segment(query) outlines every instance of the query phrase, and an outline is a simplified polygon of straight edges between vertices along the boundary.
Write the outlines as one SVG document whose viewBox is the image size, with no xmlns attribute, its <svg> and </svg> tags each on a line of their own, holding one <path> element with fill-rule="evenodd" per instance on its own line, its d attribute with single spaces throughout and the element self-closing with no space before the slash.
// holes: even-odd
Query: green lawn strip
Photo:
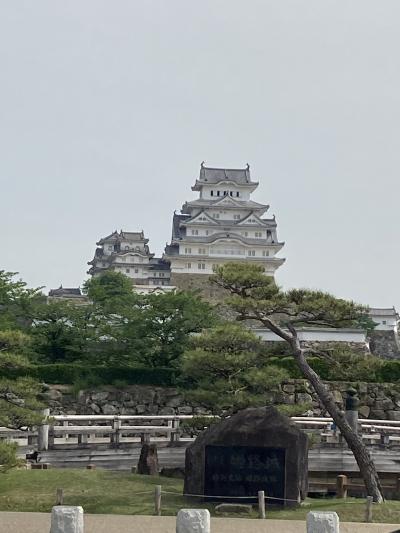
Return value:
<svg viewBox="0 0 400 533">
<path fill-rule="evenodd" d="M 213 516 L 215 505 L 195 498 L 182 497 L 183 481 L 170 478 L 134 475 L 127 472 L 113 472 L 99 469 L 90 471 L 74 469 L 51 469 L 49 470 L 14 470 L 0 476 L 0 511 L 18 511 L 49 512 L 54 504 L 57 488 L 64 488 L 64 505 L 81 505 L 86 513 L 121 514 L 135 514 L 150 515 L 154 514 L 153 494 L 155 485 L 162 485 L 163 492 L 162 499 L 162 514 L 167 515 L 175 515 L 179 509 L 188 507 L 197 508 L 208 508 Z M 279 519 L 299 519 L 304 520 L 308 510 L 336 511 L 342 521 L 364 522 L 365 500 L 352 498 L 344 500 L 328 499 L 308 499 L 299 507 L 282 509 L 267 506 L 267 517 Z M 375 522 L 400 523 L 400 501 L 390 501 L 380 505 L 373 505 L 373 518 Z M 250 516 L 256 518 L 258 513 L 254 510 Z"/>
</svg>

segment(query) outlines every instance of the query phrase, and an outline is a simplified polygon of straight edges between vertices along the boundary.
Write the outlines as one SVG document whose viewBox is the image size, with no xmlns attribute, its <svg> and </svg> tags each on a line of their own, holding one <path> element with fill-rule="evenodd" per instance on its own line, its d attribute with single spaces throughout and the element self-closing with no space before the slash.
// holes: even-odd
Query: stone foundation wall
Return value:
<svg viewBox="0 0 400 533">
<path fill-rule="evenodd" d="M 72 394 L 70 387 L 53 385 L 47 391 L 45 401 L 49 406 L 53 415 L 60 414 L 123 414 L 156 415 L 193 414 L 198 415 L 207 414 L 206 410 L 201 407 L 189 404 L 177 389 L 169 388 L 142 386 L 129 386 L 122 390 L 111 387 L 105 387 L 100 390 L 82 391 L 76 396 Z M 339 406 L 344 406 L 346 392 L 350 385 L 357 389 L 360 400 L 360 416 L 366 418 L 379 419 L 400 420 L 400 384 L 386 384 L 336 382 L 329 382 L 328 386 Z M 288 405 L 303 404 L 308 404 L 314 416 L 326 415 L 310 385 L 304 380 L 288 380 L 279 387 L 266 395 L 266 404 L 284 404 Z"/>
<path fill-rule="evenodd" d="M 398 335 L 393 331 L 375 331 L 370 334 L 369 341 L 370 350 L 373 354 L 386 359 L 400 359 L 400 341 Z"/>
</svg>

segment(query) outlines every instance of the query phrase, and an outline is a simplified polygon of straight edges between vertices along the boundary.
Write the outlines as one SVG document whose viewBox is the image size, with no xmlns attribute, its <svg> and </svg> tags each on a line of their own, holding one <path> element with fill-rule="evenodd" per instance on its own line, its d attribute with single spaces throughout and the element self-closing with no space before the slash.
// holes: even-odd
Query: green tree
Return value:
<svg viewBox="0 0 400 533">
<path fill-rule="evenodd" d="M 40 288 L 30 289 L 24 281 L 20 280 L 15 281 L 16 273 L 0 270 L 0 329 L 15 328 L 25 328 L 29 326 L 35 313 L 36 305 L 41 302 L 44 298 Z"/>
<path fill-rule="evenodd" d="M 238 410 L 251 406 L 263 405 L 267 403 L 266 396 L 269 391 L 289 376 L 285 371 L 272 365 L 265 366 L 265 348 L 259 338 L 252 332 L 238 324 L 227 323 L 206 331 L 200 335 L 193 338 L 191 349 L 187 350 L 183 359 L 183 377 L 190 382 L 194 388 L 186 393 L 188 397 L 206 407 L 214 414 L 224 413 L 229 415 Z"/>
<path fill-rule="evenodd" d="M 368 493 L 377 502 L 383 502 L 383 497 L 379 477 L 372 459 L 361 438 L 353 430 L 335 403 L 333 396 L 307 361 L 307 356 L 311 354 L 330 358 L 334 361 L 332 356 L 316 349 L 308 349 L 301 344 L 298 334 L 297 328 L 301 326 L 345 327 L 356 327 L 367 314 L 368 309 L 353 302 L 337 298 L 324 292 L 299 289 L 284 291 L 277 286 L 272 278 L 266 276 L 261 266 L 241 263 L 230 263 L 217 268 L 216 273 L 212 278 L 215 283 L 230 292 L 229 304 L 236 313 L 238 320 L 256 320 L 286 342 L 295 361 L 302 374 L 310 383 L 316 392 L 321 402 L 330 414 L 353 453 L 358 465 Z"/>
<path fill-rule="evenodd" d="M 28 331 L 38 305 L 43 301 L 43 296 L 39 289 L 29 289 L 24 281 L 14 281 L 15 274 L 1 270 L 0 275 L 0 425 L 12 428 L 18 428 L 30 426 L 37 424 L 42 420 L 42 416 L 37 412 L 41 407 L 38 397 L 41 391 L 41 385 L 30 377 L 15 379 L 8 378 L 10 370 L 27 368 L 29 364 L 27 357 L 31 338 L 23 331 Z"/>
<path fill-rule="evenodd" d="M 18 331 L 4 330 L 0 332 L 0 426 L 15 428 L 29 427 L 37 424 L 42 420 L 42 416 L 37 412 L 42 406 L 38 398 L 42 389 L 41 385 L 36 381 L 28 377 L 13 379 L 6 377 L 11 369 L 23 369 L 29 367 L 29 362 L 23 354 L 29 341 L 29 337 Z"/>
<path fill-rule="evenodd" d="M 126 276 L 121 273 L 108 270 L 103 273 L 86 281 L 83 286 L 83 291 L 93 303 L 99 305 L 105 312 L 112 313 L 118 313 L 123 309 L 135 305 L 137 299 L 137 295 L 133 290 L 132 281 Z"/>
<path fill-rule="evenodd" d="M 214 324 L 216 319 L 211 306 L 195 292 L 174 291 L 144 295 L 134 292 L 131 281 L 122 274 L 109 271 L 86 282 L 85 291 L 95 307 L 91 319 L 96 319 L 96 323 L 92 330 L 97 332 L 97 336 L 100 340 L 98 348 L 98 359 L 116 364 L 142 364 L 153 367 L 172 365 L 178 367 L 183 353 L 187 346 L 190 335 Z"/>
<path fill-rule="evenodd" d="M 97 342 L 96 338 L 101 324 L 106 319 L 96 313 L 95 306 L 91 304 L 79 305 L 69 302 L 53 300 L 37 307 L 34 320 L 30 332 L 32 339 L 32 352 L 39 361 L 52 362 L 68 362 L 78 360 L 86 360 L 90 351 L 95 348 Z"/>
</svg>

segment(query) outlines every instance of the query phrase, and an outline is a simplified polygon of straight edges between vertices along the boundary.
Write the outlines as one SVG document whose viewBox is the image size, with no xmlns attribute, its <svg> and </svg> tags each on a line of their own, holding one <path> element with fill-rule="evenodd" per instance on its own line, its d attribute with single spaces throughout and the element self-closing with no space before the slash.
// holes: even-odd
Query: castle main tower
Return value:
<svg viewBox="0 0 400 533">
<path fill-rule="evenodd" d="M 165 247 L 164 259 L 171 263 L 171 282 L 180 286 L 179 279 L 183 275 L 192 277 L 198 275 L 211 275 L 215 267 L 231 261 L 246 261 L 263 266 L 266 275 L 273 276 L 278 267 L 282 265 L 285 260 L 276 256 L 285 243 L 278 241 L 276 218 L 262 218 L 270 206 L 252 201 L 251 195 L 258 186 L 258 182 L 251 181 L 249 165 L 243 169 L 208 168 L 202 163 L 199 176 L 191 190 L 199 193 L 198 199 L 184 203 L 180 214 L 175 213 L 173 218 L 171 243 Z"/>
</svg>

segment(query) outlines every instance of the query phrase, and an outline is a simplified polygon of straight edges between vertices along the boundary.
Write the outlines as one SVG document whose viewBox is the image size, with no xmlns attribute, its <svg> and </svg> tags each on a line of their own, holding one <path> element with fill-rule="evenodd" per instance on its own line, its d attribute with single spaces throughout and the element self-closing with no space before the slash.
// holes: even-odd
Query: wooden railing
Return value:
<svg viewBox="0 0 400 533">
<path fill-rule="evenodd" d="M 191 438 L 190 433 L 184 434 L 181 427 L 181 422 L 193 418 L 193 415 L 156 415 L 152 416 L 138 415 L 57 415 L 51 417 L 48 422 L 48 447 L 52 448 L 55 444 L 74 444 L 85 446 L 102 442 L 117 446 L 124 442 L 134 442 L 140 439 L 141 443 L 154 439 L 175 442 L 179 441 L 182 435 Z M 360 419 L 359 426 L 363 441 L 367 444 L 381 444 L 400 443 L 400 421 Z M 341 435 L 334 427 L 332 419 L 327 417 L 291 417 L 294 423 L 308 433 L 319 435 L 321 442 L 332 443 L 341 442 Z M 0 439 L 14 440 L 18 442 L 27 441 L 27 445 L 35 445 L 42 449 L 44 444 L 37 443 L 38 435 L 38 429 L 26 430 L 14 430 L 0 427 Z M 46 444 L 43 449 L 48 449 Z"/>
</svg>

